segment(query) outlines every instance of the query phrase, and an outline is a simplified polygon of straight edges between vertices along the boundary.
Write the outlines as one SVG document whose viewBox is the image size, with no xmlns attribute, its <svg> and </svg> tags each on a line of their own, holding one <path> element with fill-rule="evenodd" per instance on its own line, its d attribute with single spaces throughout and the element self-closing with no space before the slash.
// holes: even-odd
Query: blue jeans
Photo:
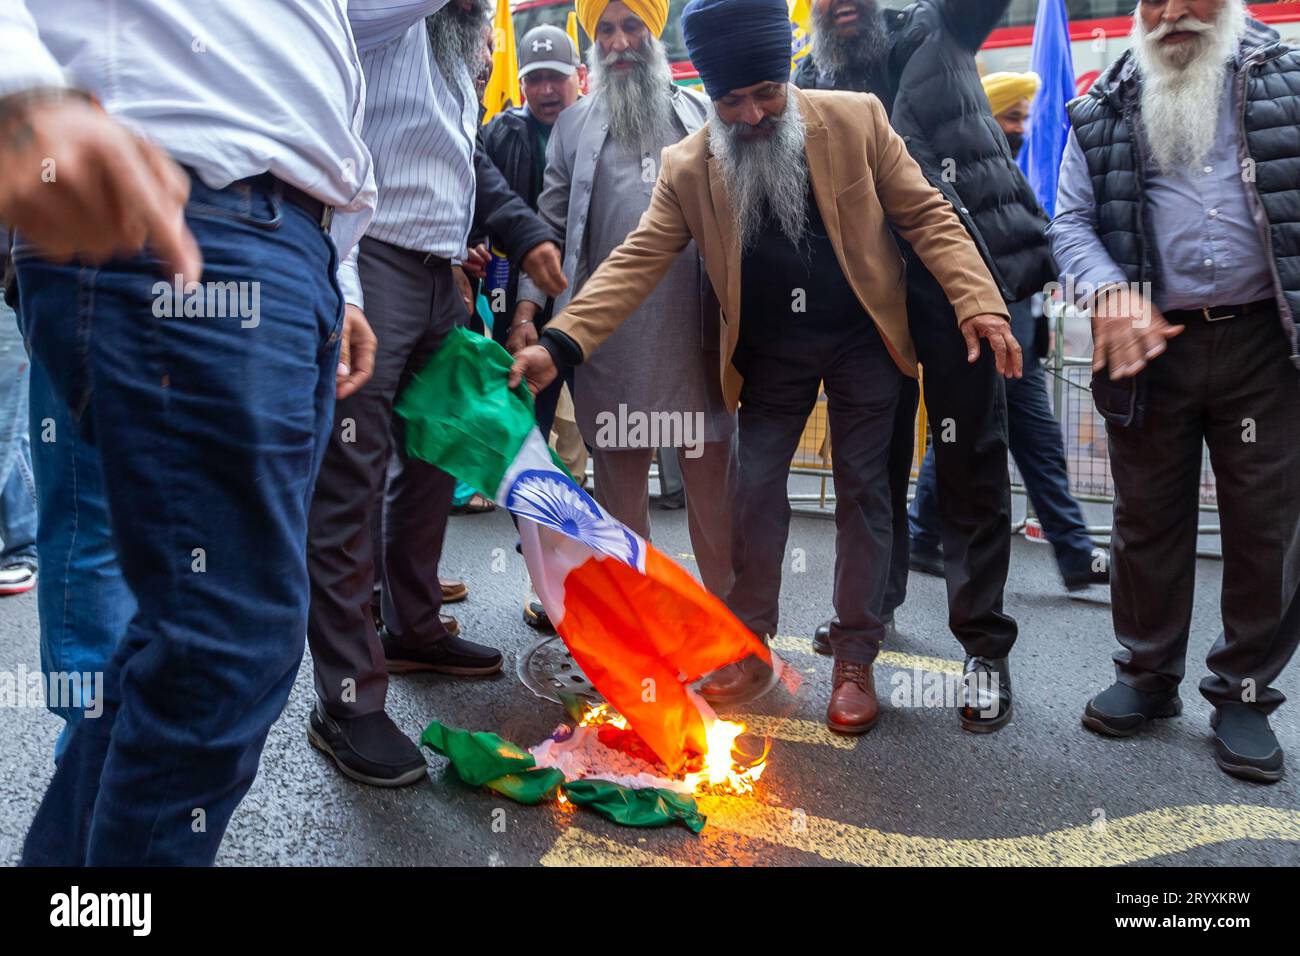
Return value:
<svg viewBox="0 0 1300 956">
<path fill-rule="evenodd" d="M 1032 349 L 1035 319 L 1027 301 L 1011 304 L 1013 334 L 1024 349 L 1023 378 L 1006 382 L 1009 448 L 1025 482 L 1026 490 L 1063 574 L 1085 571 L 1089 567 L 1093 545 L 1079 505 L 1069 492 L 1067 466 L 1060 426 L 1050 409 L 1044 368 Z M 927 450 L 918 479 L 915 496 L 909 511 L 909 524 L 913 546 L 928 551 L 940 547 L 934 448 Z"/>
<path fill-rule="evenodd" d="M 19 241 L 15 256 L 28 340 L 55 389 L 99 451 L 113 538 L 125 580 L 139 605 L 105 670 L 102 717 L 79 721 L 25 840 L 23 863 L 43 865 L 179 865 L 212 863 L 231 815 L 252 783 L 268 731 L 286 702 L 303 654 L 307 619 L 306 522 L 311 493 L 332 418 L 334 382 L 343 312 L 334 246 L 310 216 L 281 198 L 278 187 L 266 178 L 215 191 L 194 180 L 186 218 L 204 254 L 203 292 L 229 300 L 229 311 L 203 306 L 203 317 L 168 317 L 177 297 L 192 305 L 198 295 L 174 295 L 158 261 L 145 257 L 95 267 L 45 263 Z M 239 310 L 228 292 L 238 289 Z"/>
<path fill-rule="evenodd" d="M 122 574 L 113 542 L 99 450 L 82 438 L 66 404 L 55 392 L 40 361 L 32 361 L 30 386 L 31 434 L 39 516 L 37 543 L 41 572 L 38 600 L 42 671 L 47 674 L 102 674 L 137 607 Z M 50 697 L 46 705 L 66 722 L 54 748 L 56 761 L 62 756 L 76 724 L 94 701 L 61 702 Z"/>
<path fill-rule="evenodd" d="M 27 395 L 29 362 L 14 311 L 0 299 L 0 543 L 0 568 L 20 564 L 37 567 L 37 514 L 31 452 L 28 436 L 28 402 Z"/>
</svg>

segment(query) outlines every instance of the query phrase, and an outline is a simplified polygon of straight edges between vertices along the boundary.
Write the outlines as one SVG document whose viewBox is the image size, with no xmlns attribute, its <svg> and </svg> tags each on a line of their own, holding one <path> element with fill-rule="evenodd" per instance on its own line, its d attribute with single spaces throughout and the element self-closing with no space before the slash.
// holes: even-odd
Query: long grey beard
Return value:
<svg viewBox="0 0 1300 956">
<path fill-rule="evenodd" d="M 461 9 L 457 3 L 450 2 L 436 13 L 426 18 L 426 27 L 435 61 L 446 78 L 452 79 L 464 68 L 472 78 L 478 73 L 481 62 L 481 50 L 484 42 L 483 29 L 487 21 L 490 0 L 474 0 L 471 9 L 467 11 Z"/>
<path fill-rule="evenodd" d="M 828 78 L 855 76 L 865 73 L 884 57 L 888 49 L 888 35 L 874 0 L 858 0 L 859 15 L 857 32 L 849 36 L 841 36 L 835 28 L 833 10 L 837 3 L 833 1 L 814 16 L 814 54 L 818 71 Z"/>
<path fill-rule="evenodd" d="M 744 141 L 739 135 L 748 129 L 742 124 L 725 124 L 713 113 L 709 123 L 709 143 L 726 189 L 742 251 L 751 250 L 763 227 L 765 218 L 770 215 L 793 244 L 799 245 L 807 229 L 807 194 L 809 182 L 805 149 L 805 131 L 797 100 L 791 87 L 784 114 L 771 120 L 775 127 L 773 134 L 765 138 Z"/>
<path fill-rule="evenodd" d="M 671 93 L 672 73 L 662 43 L 648 34 L 638 51 L 627 51 L 602 57 L 598 43 L 593 43 L 588 51 L 588 64 L 594 89 L 603 90 L 608 110 L 610 135 L 619 143 L 639 153 L 651 148 L 670 126 L 672 115 Z M 609 66 L 620 59 L 633 63 L 631 70 L 610 70 Z"/>
<path fill-rule="evenodd" d="M 1131 37 L 1133 54 L 1142 76 L 1141 105 L 1142 124 L 1153 157 L 1161 170 L 1167 174 L 1197 167 L 1203 162 L 1215 140 L 1229 61 L 1236 50 L 1245 25 L 1245 12 L 1241 0 L 1227 0 L 1211 29 L 1199 38 L 1168 50 L 1158 47 L 1157 40 L 1166 32 L 1159 28 L 1148 35 L 1136 12 Z"/>
</svg>

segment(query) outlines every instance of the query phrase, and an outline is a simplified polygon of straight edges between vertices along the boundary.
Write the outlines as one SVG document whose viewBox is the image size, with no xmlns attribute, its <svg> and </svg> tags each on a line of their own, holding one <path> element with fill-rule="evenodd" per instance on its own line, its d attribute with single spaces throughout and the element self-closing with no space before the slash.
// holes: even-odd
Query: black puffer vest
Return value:
<svg viewBox="0 0 1300 956">
<path fill-rule="evenodd" d="M 953 204 L 1008 302 L 1025 299 L 1056 279 L 1057 270 L 1045 232 L 1047 220 L 1029 184 L 1011 156 L 1004 134 L 991 114 L 972 52 L 954 37 L 934 0 L 919 0 L 903 10 L 881 10 L 889 36 L 890 78 L 897 93 L 890 121 L 929 180 Z M 792 81 L 805 89 L 827 88 L 814 60 L 815 51 L 801 60 Z"/>
<path fill-rule="evenodd" d="M 1239 125 L 1239 153 L 1247 185 L 1247 198 L 1265 248 L 1269 250 L 1279 311 L 1290 346 L 1291 361 L 1300 369 L 1300 343 L 1295 320 L 1300 307 L 1300 52 L 1281 44 L 1277 32 L 1251 19 L 1241 43 L 1234 93 Z M 1145 198 L 1144 171 L 1147 167 L 1145 143 L 1132 133 L 1140 102 L 1139 72 L 1130 52 L 1126 52 L 1100 76 L 1089 92 L 1066 106 L 1077 140 L 1085 155 L 1095 197 L 1099 238 L 1131 282 L 1149 282 L 1159 291 L 1161 278 L 1150 248 L 1151 229 Z"/>
</svg>

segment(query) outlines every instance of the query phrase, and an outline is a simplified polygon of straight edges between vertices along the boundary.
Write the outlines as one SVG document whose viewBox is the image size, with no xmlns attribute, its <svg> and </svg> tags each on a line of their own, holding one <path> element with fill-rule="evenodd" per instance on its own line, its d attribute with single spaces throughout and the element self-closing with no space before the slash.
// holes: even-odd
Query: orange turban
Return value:
<svg viewBox="0 0 1300 956">
<path fill-rule="evenodd" d="M 656 38 L 661 36 L 666 26 L 669 9 L 669 0 L 622 0 L 629 10 L 641 20 Z M 611 0 L 576 0 L 575 5 L 578 18 L 588 36 L 594 40 L 598 21 Z"/>
<path fill-rule="evenodd" d="M 1022 100 L 1033 100 L 1041 85 L 1039 77 L 1034 73 L 997 72 L 982 77 L 982 85 L 989 101 L 992 114 L 996 117 L 1005 112 Z"/>
</svg>

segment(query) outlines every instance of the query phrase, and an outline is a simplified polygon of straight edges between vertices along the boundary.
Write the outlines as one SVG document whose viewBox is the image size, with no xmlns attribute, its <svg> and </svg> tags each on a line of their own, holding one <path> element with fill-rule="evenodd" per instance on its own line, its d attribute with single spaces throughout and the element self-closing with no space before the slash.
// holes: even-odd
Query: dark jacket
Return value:
<svg viewBox="0 0 1300 956">
<path fill-rule="evenodd" d="M 1281 43 L 1277 32 L 1252 19 L 1240 44 L 1234 87 L 1242 168 L 1255 174 L 1245 177 L 1247 199 L 1264 248 L 1269 251 L 1279 313 L 1287 339 L 1291 361 L 1300 369 L 1300 338 L 1294 317 L 1300 308 L 1300 138 L 1300 52 Z M 1150 282 L 1158 291 L 1161 279 L 1148 240 L 1151 231 L 1143 175 L 1148 159 L 1144 140 L 1133 133 L 1140 104 L 1140 77 L 1131 52 L 1126 52 L 1100 76 L 1089 92 L 1066 107 L 1077 139 L 1085 155 L 1096 202 L 1098 237 L 1130 282 Z"/>
<path fill-rule="evenodd" d="M 1011 156 L 1004 134 L 991 114 L 973 56 L 1008 7 L 1010 0 L 919 0 L 903 10 L 881 10 L 889 37 L 888 72 L 895 99 L 889 119 L 930 181 L 953 204 L 1008 301 L 1023 300 L 1056 278 L 1057 270 L 1045 232 L 1047 220 L 1029 184 Z M 851 81 L 830 83 L 819 72 L 813 50 L 798 66 L 792 81 L 802 88 L 865 88 Z"/>
<path fill-rule="evenodd" d="M 535 141 L 527 118 L 526 107 L 517 107 L 501 112 L 488 123 L 482 132 L 483 153 L 495 167 L 513 192 L 524 201 L 533 212 L 537 210 L 538 193 L 534 187 L 533 170 Z M 504 344 L 510 320 L 518 300 L 519 266 L 520 257 L 511 253 L 505 300 L 506 308 L 504 320 L 494 323 L 494 338 Z M 540 328 L 550 317 L 553 302 L 549 301 L 534 321 Z"/>
<path fill-rule="evenodd" d="M 536 197 L 525 198 L 527 191 L 521 193 L 494 162 L 485 148 L 485 134 L 480 127 L 474 155 L 476 179 L 475 208 L 471 242 L 485 234 L 493 246 L 503 251 L 510 260 L 511 270 L 504 314 L 494 314 L 493 337 L 503 343 L 514 305 L 514 291 L 517 286 L 518 264 L 529 251 L 544 241 L 558 242 L 558 235 L 535 213 Z"/>
</svg>

